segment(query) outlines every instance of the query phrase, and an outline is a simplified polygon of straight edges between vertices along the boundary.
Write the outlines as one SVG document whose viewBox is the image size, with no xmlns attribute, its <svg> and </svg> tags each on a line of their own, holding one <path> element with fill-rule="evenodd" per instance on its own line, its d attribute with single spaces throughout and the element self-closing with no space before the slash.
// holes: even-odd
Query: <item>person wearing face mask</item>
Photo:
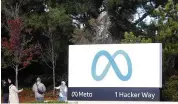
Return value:
<svg viewBox="0 0 178 104">
<path fill-rule="evenodd" d="M 61 101 L 65 101 L 66 103 L 67 99 L 67 87 L 65 81 L 62 81 L 60 86 L 56 87 L 55 88 L 55 89 L 59 89 L 60 90 L 59 93 L 59 99 L 57 100 Z"/>
<path fill-rule="evenodd" d="M 35 94 L 36 101 L 40 102 L 44 102 L 44 94 L 46 90 L 46 88 L 44 84 L 42 82 L 41 84 L 41 79 L 38 77 L 35 83 L 32 88 L 32 90 Z"/>
<path fill-rule="evenodd" d="M 13 103 L 17 103 L 15 104 L 19 103 L 19 99 L 18 94 L 19 93 L 23 91 L 23 89 L 19 90 L 18 90 L 14 84 L 14 81 L 12 79 L 8 78 L 9 86 L 9 102 L 10 104 Z"/>
<path fill-rule="evenodd" d="M 6 80 L 2 80 L 2 93 L 3 99 L 3 103 L 8 103 L 9 99 L 9 85 L 7 81 Z"/>
</svg>

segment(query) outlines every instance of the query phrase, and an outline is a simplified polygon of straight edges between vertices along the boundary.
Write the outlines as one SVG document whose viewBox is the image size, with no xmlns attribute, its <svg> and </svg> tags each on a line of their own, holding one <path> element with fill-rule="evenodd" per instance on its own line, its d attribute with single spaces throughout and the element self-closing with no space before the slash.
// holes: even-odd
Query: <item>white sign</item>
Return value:
<svg viewBox="0 0 178 104">
<path fill-rule="evenodd" d="M 70 45 L 69 48 L 69 87 L 152 87 L 161 88 L 162 86 L 162 44 L 158 43 L 142 43 L 140 44 L 106 44 L 100 45 L 102 44 L 96 45 Z"/>
</svg>

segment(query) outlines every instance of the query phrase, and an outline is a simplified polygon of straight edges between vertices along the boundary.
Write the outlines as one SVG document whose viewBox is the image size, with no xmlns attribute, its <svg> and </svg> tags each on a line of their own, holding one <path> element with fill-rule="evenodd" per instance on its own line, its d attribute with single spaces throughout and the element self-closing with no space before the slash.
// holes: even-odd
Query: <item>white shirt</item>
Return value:
<svg viewBox="0 0 178 104">
<path fill-rule="evenodd" d="M 12 83 L 9 87 L 9 103 L 19 103 L 19 100 L 18 93 L 21 91 L 17 89 L 16 86 L 15 87 Z"/>
<path fill-rule="evenodd" d="M 59 95 L 61 97 L 67 97 L 67 86 L 65 85 L 61 85 L 55 88 L 60 90 Z"/>
</svg>

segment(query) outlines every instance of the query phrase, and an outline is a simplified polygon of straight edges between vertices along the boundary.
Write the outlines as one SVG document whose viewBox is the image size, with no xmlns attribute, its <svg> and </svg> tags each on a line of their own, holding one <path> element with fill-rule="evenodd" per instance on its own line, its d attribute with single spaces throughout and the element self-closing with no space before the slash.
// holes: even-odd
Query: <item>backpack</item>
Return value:
<svg viewBox="0 0 178 104">
<path fill-rule="evenodd" d="M 40 94 L 44 94 L 44 92 L 40 90 L 39 89 L 37 84 L 36 82 L 37 88 L 37 92 Z"/>
</svg>

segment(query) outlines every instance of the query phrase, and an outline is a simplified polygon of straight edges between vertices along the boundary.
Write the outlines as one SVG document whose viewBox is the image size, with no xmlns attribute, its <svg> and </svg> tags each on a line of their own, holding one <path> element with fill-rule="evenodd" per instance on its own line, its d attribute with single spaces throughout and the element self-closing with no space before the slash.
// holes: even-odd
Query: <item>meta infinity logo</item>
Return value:
<svg viewBox="0 0 178 104">
<path fill-rule="evenodd" d="M 114 70 L 118 78 L 120 78 L 120 80 L 125 81 L 129 80 L 132 74 L 132 64 L 129 56 L 125 51 L 121 50 L 116 51 L 112 56 L 106 51 L 104 50 L 102 50 L 98 52 L 95 56 L 92 63 L 91 73 L 94 80 L 99 81 L 103 79 L 106 75 L 109 70 L 109 69 L 111 65 Z M 127 62 L 128 67 L 128 71 L 127 75 L 124 76 L 120 71 L 115 61 L 114 62 L 114 58 L 118 55 L 120 54 L 123 55 L 125 58 Z M 104 70 L 101 75 L 97 76 L 99 75 L 96 75 L 96 65 L 98 61 L 98 60 L 101 56 L 105 56 L 109 61 L 109 62 L 106 66 Z"/>
</svg>

